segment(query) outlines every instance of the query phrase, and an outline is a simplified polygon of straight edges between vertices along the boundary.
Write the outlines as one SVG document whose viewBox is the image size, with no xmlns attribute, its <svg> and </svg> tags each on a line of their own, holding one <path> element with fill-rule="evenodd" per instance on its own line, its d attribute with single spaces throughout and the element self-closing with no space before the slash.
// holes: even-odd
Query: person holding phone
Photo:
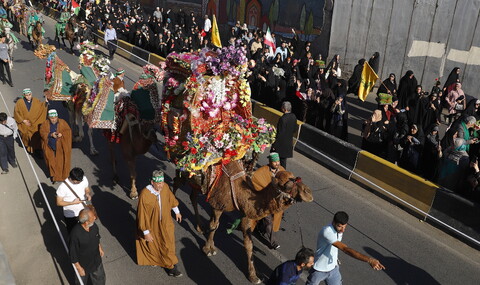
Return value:
<svg viewBox="0 0 480 285">
<path fill-rule="evenodd" d="M 71 130 L 68 124 L 65 120 L 58 118 L 58 112 L 54 109 L 48 110 L 48 118 L 40 127 L 40 136 L 42 140 L 42 147 L 50 178 L 52 183 L 65 181 L 64 180 L 68 177 L 70 169 L 71 157 L 72 141 Z"/>
<path fill-rule="evenodd" d="M 63 207 L 64 220 L 69 234 L 71 231 L 78 222 L 78 217 L 81 210 L 84 209 L 84 203 L 87 201 L 91 201 L 91 192 L 88 180 L 81 168 L 76 167 L 71 170 L 67 179 L 60 184 L 56 192 L 56 205 Z"/>
</svg>

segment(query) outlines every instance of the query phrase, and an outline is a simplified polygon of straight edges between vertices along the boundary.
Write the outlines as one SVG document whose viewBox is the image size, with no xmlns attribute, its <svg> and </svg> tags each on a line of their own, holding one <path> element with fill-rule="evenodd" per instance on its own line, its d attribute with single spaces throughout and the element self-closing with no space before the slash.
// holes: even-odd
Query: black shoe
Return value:
<svg viewBox="0 0 480 285">
<path fill-rule="evenodd" d="M 19 166 L 15 163 L 14 163 L 10 165 L 14 168 L 17 168 Z"/>
<path fill-rule="evenodd" d="M 9 83 L 10 88 L 11 87 L 14 87 L 13 83 Z"/>
<path fill-rule="evenodd" d="M 3 174 L 8 174 L 9 172 L 8 168 L 7 170 L 4 170 L 0 173 Z"/>
<path fill-rule="evenodd" d="M 176 266 L 173 266 L 175 267 L 171 269 L 167 269 L 167 272 L 168 276 L 176 277 L 180 277 L 184 275 L 179 271 L 178 270 Z"/>
<path fill-rule="evenodd" d="M 3 85 L 5 85 L 7 83 L 4 81 L 2 81 Z"/>
</svg>

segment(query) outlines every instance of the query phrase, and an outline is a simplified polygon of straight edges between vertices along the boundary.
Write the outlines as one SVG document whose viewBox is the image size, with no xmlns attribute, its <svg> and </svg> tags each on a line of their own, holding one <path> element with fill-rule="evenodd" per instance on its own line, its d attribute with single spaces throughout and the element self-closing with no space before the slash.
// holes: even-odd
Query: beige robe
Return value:
<svg viewBox="0 0 480 285">
<path fill-rule="evenodd" d="M 28 111 L 24 99 L 22 98 L 17 101 L 14 110 L 14 118 L 18 126 L 21 138 L 28 152 L 31 153 L 35 150 L 41 149 L 41 139 L 39 133 L 39 129 L 41 124 L 45 121 L 47 112 L 47 108 L 44 102 L 42 102 L 36 98 L 32 97 L 32 101 L 30 111 Z M 30 120 L 31 126 L 29 127 L 22 122 L 25 120 Z"/>
<path fill-rule="evenodd" d="M 161 205 L 161 210 L 156 195 L 152 194 L 148 189 L 144 188 L 141 192 L 139 197 L 137 213 L 137 232 L 136 245 L 137 261 L 138 265 L 155 265 L 171 269 L 174 265 L 178 263 L 175 246 L 174 223 L 171 214 L 173 208 L 178 206 L 178 201 L 173 194 L 165 182 L 163 188 L 160 193 Z M 146 242 L 143 232 L 148 229 L 153 238 L 153 242 Z"/>
<path fill-rule="evenodd" d="M 117 93 L 120 88 L 125 88 L 125 85 L 123 79 L 119 78 L 120 77 L 116 77 L 112 80 L 113 82 L 113 89 L 114 93 Z"/>
<path fill-rule="evenodd" d="M 261 167 L 254 172 L 251 180 L 255 190 L 257 191 L 261 191 L 262 190 L 270 184 L 274 176 L 270 169 L 269 165 L 266 165 Z M 273 231 L 276 232 L 280 229 L 281 221 L 283 215 L 283 211 L 273 214 Z M 281 171 L 285 171 L 285 169 L 281 166 L 280 165 L 277 173 Z"/>
<path fill-rule="evenodd" d="M 71 164 L 71 159 L 72 139 L 71 130 L 68 124 L 65 120 L 59 118 L 58 123 L 57 132 L 62 134 L 61 138 L 57 139 L 55 153 L 48 145 L 48 137 L 50 134 L 50 122 L 48 119 L 40 126 L 40 134 L 42 141 L 42 147 L 46 164 L 53 181 L 64 181 L 69 175 Z"/>
</svg>

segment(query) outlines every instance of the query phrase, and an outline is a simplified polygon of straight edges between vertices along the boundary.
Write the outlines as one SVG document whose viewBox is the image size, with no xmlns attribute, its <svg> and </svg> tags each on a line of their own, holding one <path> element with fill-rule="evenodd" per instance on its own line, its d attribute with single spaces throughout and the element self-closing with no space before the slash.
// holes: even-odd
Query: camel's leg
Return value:
<svg viewBox="0 0 480 285">
<path fill-rule="evenodd" d="M 73 141 L 76 142 L 81 142 L 83 139 L 84 134 L 83 129 L 81 114 L 82 113 L 79 114 L 74 108 L 70 113 L 74 114 L 73 115 L 73 122 L 72 126 L 74 129 L 74 134 Z"/>
<path fill-rule="evenodd" d="M 87 132 L 90 144 L 90 154 L 93 156 L 98 155 L 98 152 L 95 147 L 93 141 L 93 129 L 89 127 Z"/>
<path fill-rule="evenodd" d="M 108 143 L 110 154 L 112 167 L 113 177 L 113 185 L 116 185 L 119 181 L 119 180 L 116 169 L 116 165 L 115 154 L 114 149 L 115 145 L 114 143 L 109 141 Z"/>
<path fill-rule="evenodd" d="M 198 196 L 198 191 L 192 188 L 192 190 L 190 196 L 190 200 L 191 200 L 195 215 L 196 221 L 196 228 L 197 232 L 202 233 L 203 233 L 202 226 L 202 224 L 200 218 L 198 207 L 198 200 L 197 202 Z"/>
<path fill-rule="evenodd" d="M 251 221 L 248 217 L 243 217 L 241 223 L 244 240 L 244 246 L 246 251 L 248 263 L 248 267 L 249 279 L 251 283 L 257 284 L 261 283 L 261 280 L 257 277 L 256 272 L 253 261 L 253 245 L 252 236 L 251 225 Z"/>
<path fill-rule="evenodd" d="M 75 111 L 71 108 L 71 105 L 74 104 L 70 101 L 68 101 L 67 103 L 66 101 L 66 106 L 68 113 L 69 119 L 69 123 L 72 128 L 73 141 L 76 142 L 78 134 L 78 127 L 77 127 Z"/>
<path fill-rule="evenodd" d="M 213 209 L 213 212 L 210 220 L 208 240 L 203 248 L 203 252 L 208 256 L 216 255 L 217 254 L 216 249 L 214 245 L 214 237 L 215 233 L 218 228 L 219 224 L 219 220 L 223 212 L 224 211 Z"/>
<path fill-rule="evenodd" d="M 138 194 L 136 186 L 136 167 L 135 158 L 130 158 L 132 159 L 128 159 L 128 165 L 130 174 L 131 184 L 131 191 L 129 197 L 132 199 L 136 199 L 138 198 Z"/>
<path fill-rule="evenodd" d="M 180 176 L 180 172 L 177 168 L 175 171 L 175 176 L 173 180 L 173 184 L 172 189 L 173 194 L 175 195 L 177 190 L 183 185 L 184 185 L 184 181 L 183 180 Z"/>
</svg>

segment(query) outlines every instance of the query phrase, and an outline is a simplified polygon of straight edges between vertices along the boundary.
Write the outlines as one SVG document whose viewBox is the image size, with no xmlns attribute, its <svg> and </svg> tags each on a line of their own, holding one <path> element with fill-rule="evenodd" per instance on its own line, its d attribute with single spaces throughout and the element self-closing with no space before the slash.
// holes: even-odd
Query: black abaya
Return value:
<svg viewBox="0 0 480 285">
<path fill-rule="evenodd" d="M 411 79 L 410 76 L 413 75 L 413 71 L 409 70 L 400 80 L 398 91 L 399 105 L 400 108 L 402 109 L 408 106 L 408 103 L 413 95 L 415 94 L 415 89 L 417 85 L 418 85 L 417 80 L 414 75 Z"/>
</svg>

